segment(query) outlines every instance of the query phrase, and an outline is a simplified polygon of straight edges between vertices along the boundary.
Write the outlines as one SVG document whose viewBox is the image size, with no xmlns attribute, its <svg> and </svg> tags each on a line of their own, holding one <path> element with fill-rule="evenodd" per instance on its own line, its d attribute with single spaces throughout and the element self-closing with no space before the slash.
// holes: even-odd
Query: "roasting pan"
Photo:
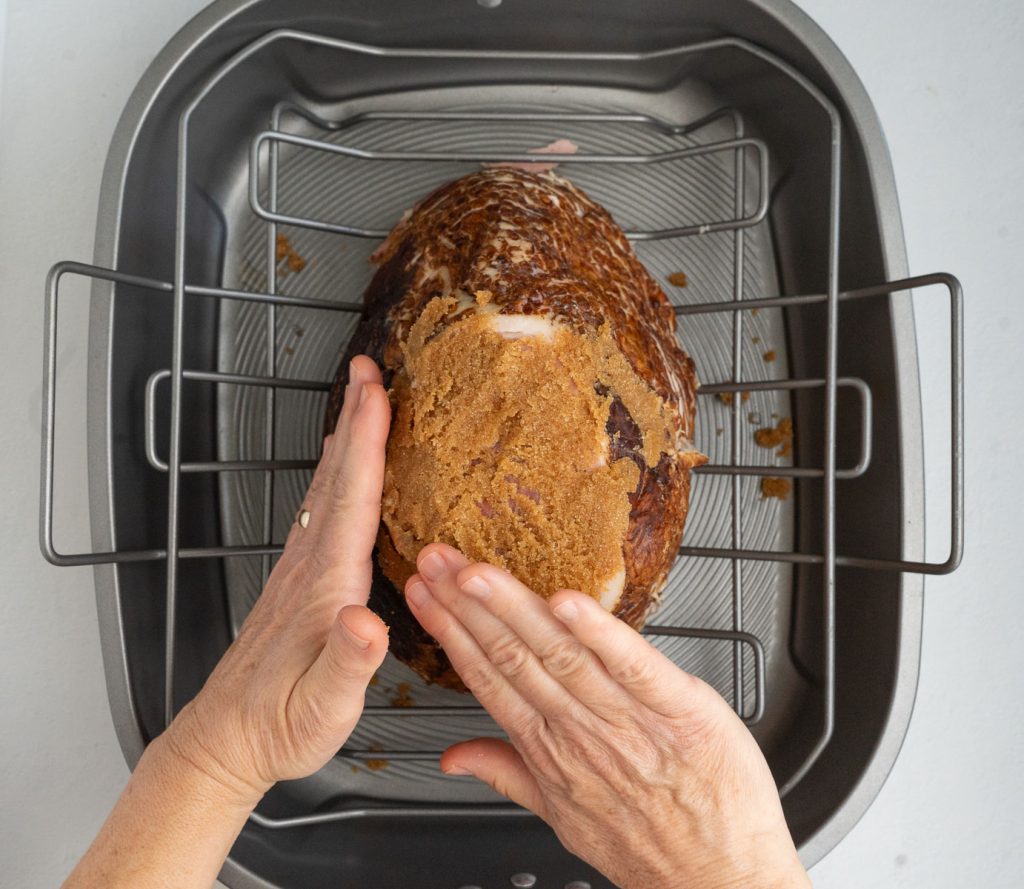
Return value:
<svg viewBox="0 0 1024 889">
<path fill-rule="evenodd" d="M 809 18 L 783 0 L 619 3 L 524 0 L 421 0 L 410 2 L 219 0 L 175 35 L 139 83 L 117 127 L 104 174 L 93 265 L 60 262 L 48 277 L 41 533 L 44 554 L 57 565 L 93 564 L 110 708 L 129 765 L 201 685 L 256 598 L 311 475 L 326 389 L 356 318 L 373 248 L 403 211 L 435 186 L 488 162 L 528 159 L 530 149 L 568 137 L 580 154 L 550 158 L 614 214 L 677 307 L 681 334 L 701 376 L 697 443 L 712 459 L 695 480 L 687 535 L 660 609 L 645 632 L 671 657 L 715 685 L 748 723 L 771 764 L 802 859 L 810 866 L 838 842 L 870 804 L 894 761 L 910 718 L 917 676 L 924 574 L 951 572 L 962 554 L 961 294 L 956 278 L 941 273 L 909 279 L 891 165 L 875 113 L 848 63 Z M 231 887 L 604 887 L 608 882 L 562 849 L 546 825 L 472 781 L 439 776 L 436 755 L 455 739 L 498 731 L 471 699 L 425 685 L 390 659 L 368 695 L 368 712 L 344 750 L 315 777 L 275 787 L 244 829 L 221 875 Z M 72 276 L 91 280 L 88 448 L 93 553 L 59 553 L 53 544 L 56 319 L 61 283 Z M 949 557 L 924 563 L 922 438 L 911 287 L 950 307 L 953 501 Z M 795 431 L 791 453 L 758 446 L 753 433 L 790 417 Z M 765 477 L 792 487 L 784 499 L 763 495 Z"/>
</svg>

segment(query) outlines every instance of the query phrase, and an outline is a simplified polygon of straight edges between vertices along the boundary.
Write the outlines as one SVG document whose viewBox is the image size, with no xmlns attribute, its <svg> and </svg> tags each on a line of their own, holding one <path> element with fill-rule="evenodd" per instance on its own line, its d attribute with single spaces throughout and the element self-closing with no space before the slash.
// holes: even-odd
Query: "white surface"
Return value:
<svg viewBox="0 0 1024 889">
<path fill-rule="evenodd" d="M 963 569 L 949 578 L 928 581 L 920 690 L 906 745 L 887 784 L 862 822 L 813 873 L 817 889 L 1012 887 L 1024 880 L 1024 832 L 1021 816 L 1024 703 L 1020 657 L 1011 637 L 1024 626 L 1018 449 L 1024 432 L 1020 407 L 1022 311 L 1019 250 L 1024 233 L 1024 180 L 1020 147 L 1024 141 L 1024 20 L 1016 0 L 976 2 L 804 0 L 804 5 L 849 56 L 876 104 L 892 149 L 912 272 L 947 269 L 961 276 L 967 292 L 968 444 L 967 485 L 968 547 Z M 10 0 L 7 9 L 0 120 L 0 418 L 0 540 L 4 541 L 0 563 L 0 851 L 5 885 L 27 889 L 55 886 L 83 851 L 128 776 L 108 716 L 89 570 L 49 568 L 37 553 L 36 526 L 43 274 L 60 257 L 90 260 L 100 173 L 109 138 L 131 88 L 157 50 L 204 2 L 175 0 L 142 4 L 128 0 Z M 942 552 L 945 478 L 945 325 L 940 308 L 919 297 L 929 455 L 933 557 Z M 81 479 L 82 407 L 66 401 L 60 421 L 68 436 L 61 475 Z M 86 545 L 84 485 L 64 497 L 65 546 Z M 81 381 L 83 338 L 60 352 L 63 377 Z M 68 306 L 68 330 L 81 329 L 85 314 Z"/>
</svg>

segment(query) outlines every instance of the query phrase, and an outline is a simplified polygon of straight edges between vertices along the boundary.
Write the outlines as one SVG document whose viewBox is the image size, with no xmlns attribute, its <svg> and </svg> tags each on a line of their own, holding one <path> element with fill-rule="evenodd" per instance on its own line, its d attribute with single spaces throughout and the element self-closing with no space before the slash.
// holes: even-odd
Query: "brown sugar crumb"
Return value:
<svg viewBox="0 0 1024 889">
<path fill-rule="evenodd" d="M 724 430 L 722 427 L 717 427 L 716 430 L 716 436 L 720 436 L 723 434 Z"/>
<path fill-rule="evenodd" d="M 304 336 L 305 330 L 300 327 L 294 327 L 294 333 L 296 337 L 300 337 Z"/>
<path fill-rule="evenodd" d="M 763 354 L 763 358 L 764 362 L 769 363 L 773 362 L 777 359 L 776 350 L 768 350 Z"/>
<path fill-rule="evenodd" d="M 411 695 L 411 685 L 407 682 L 401 682 L 396 686 L 397 696 L 391 699 L 391 707 L 410 707 L 414 706 L 414 700 Z"/>
<path fill-rule="evenodd" d="M 493 292 L 489 290 L 478 290 L 474 292 L 475 302 L 481 306 L 488 304 L 493 300 Z"/>
<path fill-rule="evenodd" d="M 378 771 L 389 766 L 391 761 L 381 758 L 368 759 L 363 761 L 363 765 L 368 769 L 372 771 Z M 370 744 L 369 749 L 372 752 L 380 752 L 382 749 L 379 743 L 375 742 Z"/>
<path fill-rule="evenodd" d="M 681 287 L 688 287 L 688 282 L 687 275 L 682 272 L 674 272 L 667 277 L 668 282 L 674 286 Z"/>
<path fill-rule="evenodd" d="M 793 427 L 791 418 L 783 418 L 778 421 L 777 426 L 761 428 L 755 432 L 755 441 L 762 448 L 773 448 L 780 447 L 779 456 L 786 456 L 791 453 L 793 437 Z"/>
<path fill-rule="evenodd" d="M 284 353 L 289 355 L 293 355 L 295 350 L 292 346 L 285 345 L 283 348 Z"/>
<path fill-rule="evenodd" d="M 282 234 L 277 234 L 275 254 L 278 263 L 285 262 L 285 266 L 288 271 L 297 273 L 302 271 L 306 265 L 306 261 L 295 249 L 286 235 Z"/>
<path fill-rule="evenodd" d="M 350 767 L 352 773 L 358 774 L 360 770 L 359 769 L 355 764 L 351 764 Z"/>
<path fill-rule="evenodd" d="M 761 337 L 756 335 L 751 337 L 751 342 L 754 344 L 759 344 L 761 341 Z"/>
<path fill-rule="evenodd" d="M 733 404 L 733 392 L 722 392 L 717 395 L 718 399 L 725 405 L 730 406 Z M 747 391 L 743 391 L 740 393 L 741 397 L 741 403 L 745 403 L 749 401 L 750 397 L 750 393 Z"/>
<path fill-rule="evenodd" d="M 765 499 L 772 497 L 782 500 L 788 499 L 787 498 L 792 486 L 790 480 L 786 478 L 770 477 L 764 477 L 761 481 L 761 489 L 762 495 Z"/>
<path fill-rule="evenodd" d="M 755 316 L 759 315 L 760 309 L 756 307 L 752 309 L 751 310 L 751 316 Z"/>
</svg>

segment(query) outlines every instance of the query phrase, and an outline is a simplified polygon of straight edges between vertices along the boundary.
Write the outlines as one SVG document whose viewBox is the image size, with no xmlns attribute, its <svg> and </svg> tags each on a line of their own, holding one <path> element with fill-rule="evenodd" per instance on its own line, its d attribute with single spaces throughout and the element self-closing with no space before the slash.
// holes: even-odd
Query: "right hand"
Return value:
<svg viewBox="0 0 1024 889">
<path fill-rule="evenodd" d="M 567 848 L 626 889 L 735 889 L 791 889 L 810 886 L 787 828 L 772 775 L 753 737 L 725 701 L 709 685 L 682 671 L 638 634 L 584 594 L 561 590 L 547 603 L 500 568 L 471 563 L 455 548 L 431 544 L 420 553 L 417 573 L 407 583 L 406 596 L 416 618 L 440 643 L 467 686 L 507 732 L 512 742 L 480 738 L 454 745 L 441 758 L 441 768 L 451 775 L 473 775 L 547 821 Z"/>
</svg>

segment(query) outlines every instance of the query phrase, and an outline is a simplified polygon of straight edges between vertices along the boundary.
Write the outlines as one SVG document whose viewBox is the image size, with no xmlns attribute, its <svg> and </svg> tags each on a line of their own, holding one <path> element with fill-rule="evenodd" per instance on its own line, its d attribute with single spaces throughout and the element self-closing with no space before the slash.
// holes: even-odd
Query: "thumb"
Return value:
<svg viewBox="0 0 1024 889">
<path fill-rule="evenodd" d="M 545 818 L 546 806 L 538 784 L 519 753 L 509 742 L 495 738 L 478 738 L 456 744 L 448 748 L 441 757 L 440 765 L 443 772 L 449 776 L 471 775 L 491 786 L 497 793 Z"/>
<path fill-rule="evenodd" d="M 362 605 L 348 605 L 341 609 L 333 623 L 322 651 L 295 688 L 302 699 L 306 700 L 311 711 L 345 735 L 338 743 L 344 743 L 362 712 L 366 688 L 370 680 L 383 661 L 388 649 L 388 627 L 371 611 Z"/>
</svg>

